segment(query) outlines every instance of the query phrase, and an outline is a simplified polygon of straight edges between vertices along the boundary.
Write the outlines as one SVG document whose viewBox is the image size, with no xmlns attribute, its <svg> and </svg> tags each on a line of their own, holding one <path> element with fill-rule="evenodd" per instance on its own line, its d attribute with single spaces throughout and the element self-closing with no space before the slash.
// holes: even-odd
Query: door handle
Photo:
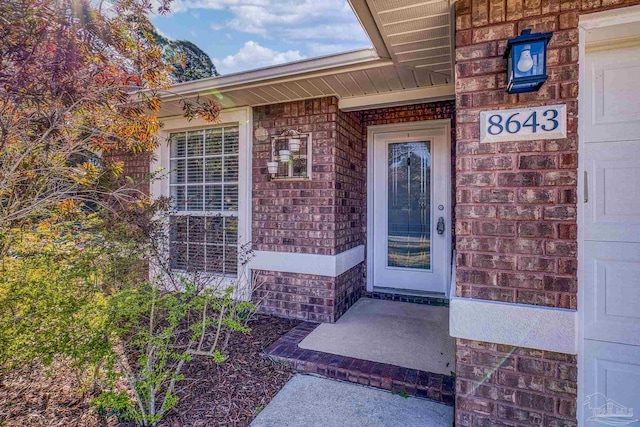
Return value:
<svg viewBox="0 0 640 427">
<path fill-rule="evenodd" d="M 442 235 L 444 233 L 445 229 L 445 222 L 443 217 L 440 217 L 438 220 L 436 229 L 438 234 Z"/>
<path fill-rule="evenodd" d="M 589 198 L 588 181 L 588 174 L 585 170 L 583 175 L 584 177 L 583 187 L 583 191 L 584 203 L 588 203 Z"/>
</svg>

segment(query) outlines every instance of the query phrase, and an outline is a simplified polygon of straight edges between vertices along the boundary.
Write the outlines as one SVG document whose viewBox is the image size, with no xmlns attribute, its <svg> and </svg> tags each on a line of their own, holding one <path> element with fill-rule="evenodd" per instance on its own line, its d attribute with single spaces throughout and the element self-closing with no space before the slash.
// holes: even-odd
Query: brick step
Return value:
<svg viewBox="0 0 640 427">
<path fill-rule="evenodd" d="M 264 350 L 266 356 L 279 363 L 283 363 L 302 373 L 314 374 L 329 378 L 345 381 L 387 390 L 396 393 L 428 399 L 451 406 L 454 406 L 455 384 L 455 377 L 376 362 L 300 348 L 298 344 L 317 327 L 318 323 L 304 322 L 294 328 Z"/>
</svg>

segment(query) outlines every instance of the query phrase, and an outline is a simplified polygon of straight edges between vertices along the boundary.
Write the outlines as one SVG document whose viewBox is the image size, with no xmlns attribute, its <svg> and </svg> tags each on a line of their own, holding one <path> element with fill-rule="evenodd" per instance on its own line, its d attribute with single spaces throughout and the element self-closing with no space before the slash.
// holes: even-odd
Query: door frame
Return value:
<svg viewBox="0 0 640 427">
<path fill-rule="evenodd" d="M 577 280 L 578 284 L 577 301 L 577 314 L 578 318 L 577 329 L 577 365 L 578 371 L 577 416 L 578 426 L 584 419 L 584 388 L 586 375 L 585 370 L 585 340 L 584 336 L 585 316 L 585 295 L 583 290 L 585 258 L 584 242 L 585 228 L 585 203 L 583 203 L 584 187 L 584 173 L 585 169 L 584 157 L 580 154 L 585 152 L 584 130 L 584 121 L 578 119 L 578 144 L 577 223 L 578 263 Z M 578 101 L 578 110 L 582 116 L 591 113 L 586 110 L 586 102 L 584 89 L 590 76 L 587 72 L 585 65 L 587 49 L 587 32 L 598 29 L 603 38 L 602 43 L 619 38 L 625 35 L 617 33 L 621 25 L 640 22 L 640 6 L 628 6 L 605 11 L 579 16 L 578 33 L 579 64 Z M 590 190 L 595 187 L 592 183 Z"/>
<path fill-rule="evenodd" d="M 438 119 L 396 124 L 391 124 L 368 126 L 367 131 L 367 205 L 366 254 L 366 287 L 369 292 L 374 292 L 374 255 L 373 251 L 374 233 L 374 176 L 373 172 L 374 156 L 374 138 L 376 134 L 393 132 L 414 131 L 445 130 L 446 157 L 443 161 L 444 167 L 444 176 L 450 177 L 445 182 L 445 208 L 444 212 L 445 222 L 445 260 L 446 266 L 451 267 L 452 251 L 452 192 L 451 142 L 451 119 Z M 451 271 L 448 267 L 445 275 L 447 282 L 445 286 L 445 297 L 449 298 L 451 291 Z"/>
</svg>

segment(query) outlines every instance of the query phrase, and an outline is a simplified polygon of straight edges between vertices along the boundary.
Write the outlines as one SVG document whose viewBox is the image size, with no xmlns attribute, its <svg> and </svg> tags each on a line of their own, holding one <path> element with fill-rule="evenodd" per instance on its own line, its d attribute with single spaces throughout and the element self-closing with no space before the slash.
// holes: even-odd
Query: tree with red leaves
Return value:
<svg viewBox="0 0 640 427">
<path fill-rule="evenodd" d="M 79 205 L 90 206 L 121 205 L 144 199 L 144 195 L 117 179 L 122 173 L 122 163 L 106 160 L 108 152 L 131 153 L 151 153 L 159 143 L 156 132 L 162 127 L 157 115 L 161 105 L 159 93 L 169 90 L 171 67 L 163 60 L 162 49 L 157 43 L 148 15 L 153 10 L 150 2 L 143 0 L 103 0 L 96 2 L 84 0 L 5 0 L 0 2 L 0 229 L 19 226 Z M 184 109 L 188 117 L 198 116 L 213 122 L 219 113 L 219 106 L 214 103 L 185 102 Z M 169 0 L 163 0 L 155 10 L 160 13 L 168 12 Z"/>
</svg>

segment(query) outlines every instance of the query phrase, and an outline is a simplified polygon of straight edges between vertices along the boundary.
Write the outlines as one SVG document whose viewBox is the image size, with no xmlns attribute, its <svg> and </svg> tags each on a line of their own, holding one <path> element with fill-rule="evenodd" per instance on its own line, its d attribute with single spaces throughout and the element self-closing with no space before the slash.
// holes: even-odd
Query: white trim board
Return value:
<svg viewBox="0 0 640 427">
<path fill-rule="evenodd" d="M 577 354 L 576 330 L 577 320 L 577 311 L 547 307 L 455 297 L 450 300 L 450 333 L 452 337 L 542 350 L 570 354 Z"/>
<path fill-rule="evenodd" d="M 586 30 L 598 28 L 614 27 L 623 24 L 640 22 L 640 5 L 622 7 L 600 12 L 588 14 L 582 14 L 579 18 L 579 27 Z M 585 40 L 581 38 L 580 40 Z"/>
<path fill-rule="evenodd" d="M 307 274 L 331 277 L 336 277 L 356 266 L 364 261 L 364 245 L 360 245 L 336 255 L 323 255 L 282 252 L 260 251 L 254 251 L 254 257 L 249 263 L 249 267 L 253 270 L 261 270 L 303 274 Z"/>
<path fill-rule="evenodd" d="M 378 108 L 398 106 L 418 103 L 423 102 L 434 102 L 455 99 L 455 85 L 451 84 L 446 84 L 399 91 L 383 93 L 370 94 L 361 96 L 349 97 L 344 97 L 339 100 L 339 109 L 343 111 L 354 111 Z"/>
</svg>

